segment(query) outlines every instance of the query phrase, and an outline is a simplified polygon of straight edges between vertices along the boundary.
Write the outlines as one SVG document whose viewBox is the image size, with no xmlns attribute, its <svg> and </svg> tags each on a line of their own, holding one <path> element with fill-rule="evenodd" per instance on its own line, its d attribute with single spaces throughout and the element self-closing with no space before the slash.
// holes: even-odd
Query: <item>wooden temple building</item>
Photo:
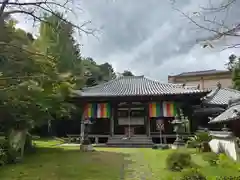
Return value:
<svg viewBox="0 0 240 180">
<path fill-rule="evenodd" d="M 151 80 L 143 76 L 123 76 L 99 85 L 75 91 L 74 102 L 79 106 L 84 107 L 84 111 L 82 117 L 82 122 L 89 119 L 92 123 L 89 130 L 89 137 L 96 139 L 94 140 L 104 142 L 110 145 L 119 144 L 150 144 L 159 142 L 160 138 L 159 131 L 161 128 L 161 135 L 162 139 L 165 143 L 174 141 L 175 135 L 171 122 L 175 117 L 175 116 L 180 114 L 180 110 L 189 120 L 190 132 L 194 132 L 199 125 L 194 122 L 193 115 L 194 107 L 202 103 L 202 99 L 211 91 L 205 90 L 201 90 L 191 87 L 183 86 L 167 83 L 159 83 L 161 82 Z"/>
</svg>

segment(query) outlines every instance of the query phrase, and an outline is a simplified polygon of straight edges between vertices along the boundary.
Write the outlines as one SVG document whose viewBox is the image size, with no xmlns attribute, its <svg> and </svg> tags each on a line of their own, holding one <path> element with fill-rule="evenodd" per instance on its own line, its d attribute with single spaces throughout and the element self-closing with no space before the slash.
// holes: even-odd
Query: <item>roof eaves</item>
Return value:
<svg viewBox="0 0 240 180">
<path fill-rule="evenodd" d="M 230 121 L 240 119 L 240 104 L 236 104 L 238 105 L 235 105 L 231 107 L 230 107 L 218 116 L 209 122 L 210 123 L 218 123 Z"/>
</svg>

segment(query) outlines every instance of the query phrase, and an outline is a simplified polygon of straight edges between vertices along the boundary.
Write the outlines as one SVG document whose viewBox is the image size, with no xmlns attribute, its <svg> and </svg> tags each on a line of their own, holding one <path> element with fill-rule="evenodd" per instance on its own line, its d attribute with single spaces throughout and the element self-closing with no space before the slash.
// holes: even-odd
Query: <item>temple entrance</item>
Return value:
<svg viewBox="0 0 240 180">
<path fill-rule="evenodd" d="M 136 135 L 141 135 L 146 134 L 146 130 L 145 119 L 146 115 L 145 108 L 143 107 L 122 107 L 118 108 L 118 117 L 117 122 L 115 125 L 114 134 L 124 135 L 130 137 Z"/>
<path fill-rule="evenodd" d="M 129 129 L 129 127 L 125 127 L 124 131 L 125 129 L 125 136 L 129 137 L 134 136 L 134 135 L 135 131 L 134 133 L 135 128 L 134 127 L 130 127 Z"/>
</svg>

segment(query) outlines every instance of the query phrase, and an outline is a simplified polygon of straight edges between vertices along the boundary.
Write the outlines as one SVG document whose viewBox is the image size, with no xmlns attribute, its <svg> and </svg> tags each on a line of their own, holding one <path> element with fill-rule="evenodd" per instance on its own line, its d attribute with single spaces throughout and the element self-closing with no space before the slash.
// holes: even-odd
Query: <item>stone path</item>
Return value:
<svg viewBox="0 0 240 180">
<path fill-rule="evenodd" d="M 139 148 L 138 152 L 136 152 L 129 154 L 130 156 L 126 158 L 126 162 L 123 166 L 124 178 L 122 175 L 122 180 L 150 180 L 152 176 L 152 172 L 148 161 L 144 159 L 144 152 L 143 154 Z"/>
</svg>

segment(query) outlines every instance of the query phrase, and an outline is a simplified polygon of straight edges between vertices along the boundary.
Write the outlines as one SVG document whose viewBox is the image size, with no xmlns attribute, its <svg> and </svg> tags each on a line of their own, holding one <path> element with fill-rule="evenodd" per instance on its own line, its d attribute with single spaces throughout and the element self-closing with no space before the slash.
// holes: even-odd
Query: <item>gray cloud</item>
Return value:
<svg viewBox="0 0 240 180">
<path fill-rule="evenodd" d="M 83 45 L 82 52 L 84 56 L 90 56 L 100 63 L 107 61 L 111 63 L 117 71 L 122 71 L 126 69 L 130 70 L 139 75 L 146 75 L 153 79 L 166 81 L 167 75 L 179 73 L 183 71 L 190 71 L 217 68 L 215 69 L 220 69 L 224 68 L 224 64 L 228 57 L 232 53 L 239 53 L 239 50 L 235 49 L 220 51 L 224 44 L 234 40 L 224 39 L 214 45 L 215 49 L 204 49 L 195 41 L 213 35 L 207 31 L 198 28 L 190 22 L 178 12 L 174 10 L 170 0 L 82 0 L 80 5 L 84 12 L 79 16 L 81 20 L 91 20 L 96 28 L 100 28 L 99 39 L 89 36 L 84 36 L 79 40 Z M 232 26 L 237 21 L 240 14 L 239 9 L 240 5 L 239 1 L 230 11 L 216 14 L 204 12 L 200 9 L 201 5 L 205 7 L 209 5 L 209 0 L 176 0 L 175 7 L 186 13 L 198 12 L 205 15 L 210 19 L 217 15 L 220 21 L 224 19 Z M 202 24 L 210 25 L 202 21 L 202 16 L 196 16 L 193 18 Z M 212 4 L 220 4 L 221 0 L 212 0 Z"/>
<path fill-rule="evenodd" d="M 211 35 L 209 32 L 201 30 L 191 23 L 177 11 L 173 10 L 171 3 L 167 0 L 163 1 L 155 0 L 134 0 L 130 1 L 126 0 L 105 1 L 101 0 L 84 0 L 83 5 L 85 10 L 96 25 L 101 26 L 100 40 L 98 41 L 88 37 L 88 40 L 83 49 L 85 55 L 93 56 L 96 60 L 103 61 L 110 61 L 119 72 L 127 68 L 138 74 L 143 74 L 152 78 L 157 79 L 166 80 L 167 75 L 184 71 L 199 70 L 211 68 L 215 68 L 220 69 L 224 68 L 224 63 L 228 55 L 238 50 L 231 50 L 220 52 L 218 47 L 212 50 L 204 49 L 196 43 L 197 39 L 205 38 Z M 189 0 L 187 1 L 178 1 L 174 6 L 185 12 L 198 12 L 206 14 L 208 18 L 212 18 L 217 14 L 209 14 L 200 11 L 200 6 L 208 6 L 209 0 L 195 1 L 197 0 Z M 217 16 L 221 19 L 227 19 L 229 23 L 234 24 L 234 16 L 239 15 L 237 8 L 231 10 L 231 13 L 223 12 Z M 204 23 L 199 17 L 194 18 L 199 22 Z M 212 2 L 216 4 L 221 2 L 220 0 Z"/>
</svg>

